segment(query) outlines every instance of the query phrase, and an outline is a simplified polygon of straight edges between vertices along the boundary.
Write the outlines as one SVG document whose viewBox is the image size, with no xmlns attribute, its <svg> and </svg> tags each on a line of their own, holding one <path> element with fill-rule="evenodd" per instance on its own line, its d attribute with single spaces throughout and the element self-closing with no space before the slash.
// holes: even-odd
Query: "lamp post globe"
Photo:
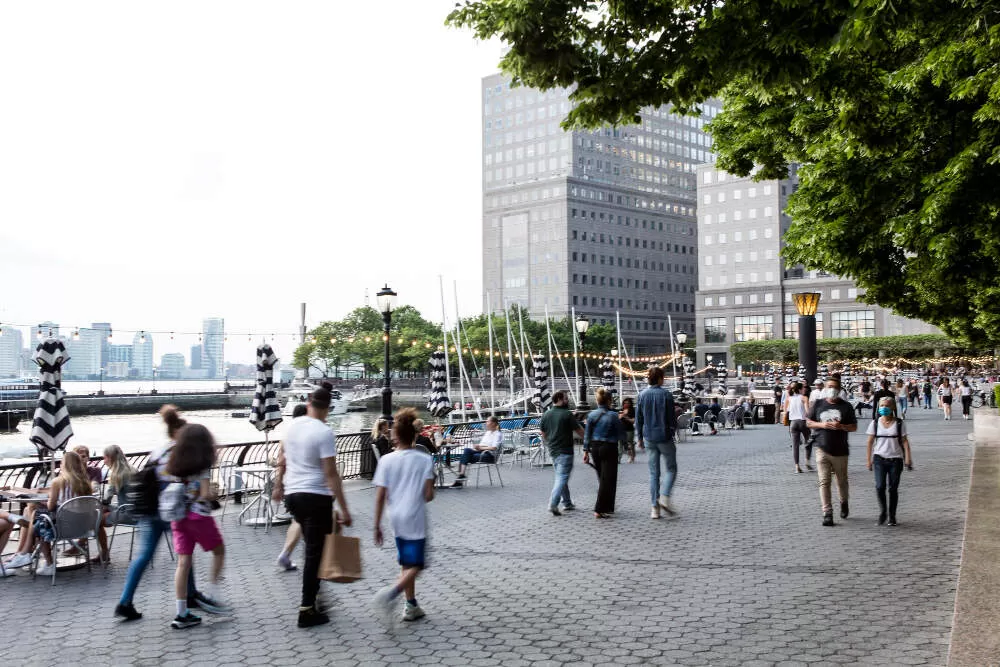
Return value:
<svg viewBox="0 0 1000 667">
<path fill-rule="evenodd" d="M 579 411 L 587 411 L 590 409 L 587 399 L 587 372 L 586 363 L 584 360 L 583 370 L 578 379 L 578 388 L 579 392 L 578 407 Z M 590 321 L 586 316 L 581 314 L 577 318 L 575 322 L 575 327 L 580 339 L 580 352 L 581 358 L 585 359 L 583 352 L 584 343 L 590 325 Z"/>
<path fill-rule="evenodd" d="M 376 300 L 383 317 L 384 332 L 383 336 L 384 346 L 384 379 L 381 400 L 382 418 L 392 422 L 392 397 L 389 338 L 392 313 L 396 304 L 397 294 L 386 284 L 376 295 Z"/>
</svg>

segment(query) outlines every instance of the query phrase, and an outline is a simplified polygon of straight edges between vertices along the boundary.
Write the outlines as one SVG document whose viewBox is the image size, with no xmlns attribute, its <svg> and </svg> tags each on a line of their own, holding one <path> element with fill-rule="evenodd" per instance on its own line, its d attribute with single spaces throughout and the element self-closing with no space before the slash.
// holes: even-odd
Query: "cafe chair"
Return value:
<svg viewBox="0 0 1000 667">
<path fill-rule="evenodd" d="M 90 540 L 96 541 L 101 521 L 101 504 L 98 498 L 91 496 L 79 496 L 67 500 L 56 509 L 54 522 L 50 514 L 39 513 L 37 519 L 48 523 L 54 536 L 50 541 L 53 564 L 51 582 L 54 587 L 58 563 L 58 543 L 77 541 L 76 546 L 82 550 L 86 559 L 88 570 L 92 572 L 92 564 L 89 550 Z M 37 578 L 37 570 L 41 557 L 41 541 L 34 551 L 30 567 L 33 579 Z M 103 565 L 106 575 L 107 569 L 106 561 Z"/>
<path fill-rule="evenodd" d="M 134 514 L 134 504 L 121 504 L 110 513 L 108 517 L 112 527 L 112 531 L 109 541 L 109 553 L 113 548 L 114 541 L 119 526 L 130 529 L 130 538 L 129 561 L 132 560 L 135 536 L 137 529 L 137 521 Z"/>
</svg>

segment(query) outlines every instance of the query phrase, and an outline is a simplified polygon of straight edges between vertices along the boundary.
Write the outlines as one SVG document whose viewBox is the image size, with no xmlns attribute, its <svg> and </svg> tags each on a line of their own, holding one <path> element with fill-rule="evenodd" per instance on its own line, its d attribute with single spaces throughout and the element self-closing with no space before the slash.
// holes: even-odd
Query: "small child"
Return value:
<svg viewBox="0 0 1000 667">
<path fill-rule="evenodd" d="M 414 423 L 417 419 L 417 411 L 406 407 L 395 414 L 393 430 L 396 440 L 396 450 L 380 459 L 375 475 L 376 497 L 374 539 L 376 545 L 381 546 L 383 542 L 381 526 L 382 515 L 388 499 L 390 519 L 395 537 L 401 573 L 396 583 L 381 590 L 374 596 L 373 605 L 378 613 L 386 619 L 390 618 L 392 601 L 401 593 L 405 593 L 406 599 L 402 620 L 413 621 L 426 615 L 418 604 L 415 591 L 415 580 L 426 564 L 425 555 L 427 530 L 426 503 L 434 499 L 434 466 L 432 457 L 413 448 L 418 433 Z"/>
<path fill-rule="evenodd" d="M 218 584 L 224 561 L 225 550 L 222 535 L 212 515 L 212 502 L 214 498 L 210 484 L 210 470 L 215 461 L 215 440 L 206 427 L 198 424 L 188 424 L 179 430 L 166 469 L 166 473 L 177 478 L 185 485 L 187 513 L 185 518 L 171 522 L 177 561 L 175 584 L 177 615 L 171 623 L 172 628 L 183 629 L 200 624 L 201 619 L 188 611 L 188 578 L 192 566 L 194 547 L 199 544 L 204 551 L 211 551 L 213 555 L 211 578 L 214 587 Z M 223 603 L 216 603 L 220 612 L 229 611 L 229 607 Z"/>
</svg>

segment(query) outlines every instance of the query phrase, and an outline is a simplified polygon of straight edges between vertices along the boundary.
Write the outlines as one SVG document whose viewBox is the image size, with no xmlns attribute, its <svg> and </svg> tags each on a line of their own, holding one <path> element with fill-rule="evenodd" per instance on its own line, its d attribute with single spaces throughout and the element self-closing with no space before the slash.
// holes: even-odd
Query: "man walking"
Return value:
<svg viewBox="0 0 1000 667">
<path fill-rule="evenodd" d="M 351 519 L 336 462 L 336 441 L 334 433 L 326 423 L 332 396 L 327 388 L 319 388 L 311 394 L 306 415 L 295 420 L 283 438 L 284 448 L 279 460 L 273 496 L 276 501 L 285 500 L 285 505 L 296 521 L 301 525 L 305 544 L 305 559 L 303 570 L 302 596 L 298 619 L 298 628 L 310 627 L 328 623 L 330 618 L 316 608 L 316 599 L 319 588 L 319 568 L 326 536 L 333 531 L 333 504 L 335 498 L 340 504 L 341 522 L 350 527 Z"/>
<path fill-rule="evenodd" d="M 548 448 L 553 461 L 555 480 L 549 502 L 549 511 L 555 516 L 560 516 L 559 502 L 562 501 L 564 511 L 576 509 L 571 500 L 568 482 L 573 465 L 574 452 L 573 439 L 574 433 L 582 438 L 584 431 L 567 407 L 568 400 L 565 391 L 557 391 L 553 396 L 553 405 L 542 417 L 540 426 L 544 441 Z"/>
<path fill-rule="evenodd" d="M 673 395 L 662 387 L 664 376 L 662 369 L 655 366 L 649 369 L 647 380 L 649 386 L 639 394 L 636 418 L 636 436 L 640 447 L 645 446 L 648 452 L 648 461 L 650 478 L 651 512 L 651 519 L 660 519 L 660 509 L 665 511 L 669 519 L 679 516 L 671 500 L 671 491 L 677 475 L 676 448 L 674 437 L 677 423 Z M 661 458 L 667 470 L 661 481 Z"/>
<path fill-rule="evenodd" d="M 849 515 L 848 458 L 849 451 L 848 434 L 857 430 L 857 419 L 853 407 L 846 401 L 840 398 L 840 380 L 831 377 L 826 383 L 822 397 L 811 407 L 806 424 L 816 435 L 816 463 L 819 479 L 819 486 L 823 517 L 822 526 L 834 526 L 833 520 L 831 490 L 831 475 L 836 475 L 838 491 L 841 503 L 841 517 L 846 519 Z"/>
</svg>

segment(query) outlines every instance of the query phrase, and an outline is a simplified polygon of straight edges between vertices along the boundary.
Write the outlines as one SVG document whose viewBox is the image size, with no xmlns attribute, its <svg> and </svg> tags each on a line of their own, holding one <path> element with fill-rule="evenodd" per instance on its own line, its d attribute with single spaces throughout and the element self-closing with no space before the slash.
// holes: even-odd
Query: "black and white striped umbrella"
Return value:
<svg viewBox="0 0 1000 667">
<path fill-rule="evenodd" d="M 724 363 L 720 362 L 717 368 L 717 373 L 719 388 L 719 392 L 726 395 L 727 387 L 728 369 Z"/>
<path fill-rule="evenodd" d="M 33 358 L 40 368 L 41 388 L 31 431 L 30 439 L 42 453 L 63 450 L 73 433 L 61 386 L 61 366 L 70 359 L 62 341 L 50 336 L 37 345 Z"/>
<path fill-rule="evenodd" d="M 445 416 L 454 409 L 447 394 L 447 383 L 445 357 L 444 351 L 434 351 L 431 356 L 429 362 L 431 369 L 431 389 L 427 406 L 428 411 L 434 416 L 440 418 Z"/>
<path fill-rule="evenodd" d="M 776 383 L 775 369 L 775 365 L 772 363 L 768 365 L 766 377 L 766 381 L 769 388 L 773 388 Z"/>
<path fill-rule="evenodd" d="M 257 348 L 256 353 L 257 372 L 255 393 L 250 413 L 249 421 L 260 431 L 270 431 L 283 421 L 280 407 L 274 386 L 274 368 L 278 360 L 271 346 L 267 344 L 262 344 Z"/>
<path fill-rule="evenodd" d="M 535 401 L 542 413 L 552 406 L 552 393 L 549 384 L 549 363 L 545 356 L 541 354 L 535 354 L 533 357 L 533 368 L 535 388 Z"/>
<path fill-rule="evenodd" d="M 609 357 L 604 357 L 600 365 L 601 379 L 602 386 L 614 396 L 617 392 L 616 385 L 616 375 L 614 367 Z"/>
<path fill-rule="evenodd" d="M 694 391 L 694 372 L 695 368 L 692 360 L 686 356 L 683 356 L 683 363 L 682 392 L 689 395 L 693 395 Z"/>
<path fill-rule="evenodd" d="M 819 379 L 825 382 L 827 378 L 829 370 L 828 365 L 824 363 L 819 366 L 818 371 L 818 379 Z"/>
</svg>

